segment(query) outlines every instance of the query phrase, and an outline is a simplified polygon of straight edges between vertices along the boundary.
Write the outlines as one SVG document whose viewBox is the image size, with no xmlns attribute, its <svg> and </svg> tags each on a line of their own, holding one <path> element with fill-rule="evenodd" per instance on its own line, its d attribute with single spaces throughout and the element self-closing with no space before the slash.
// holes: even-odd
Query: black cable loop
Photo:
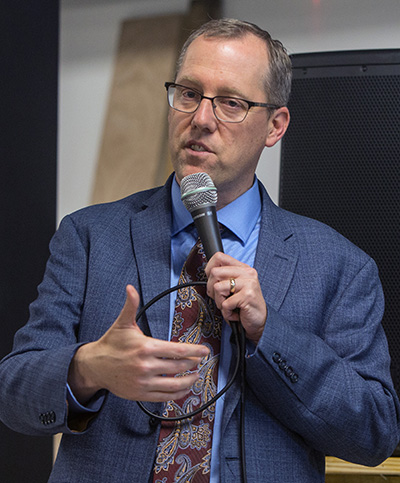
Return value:
<svg viewBox="0 0 400 483">
<path fill-rule="evenodd" d="M 156 414 L 152 412 L 140 401 L 136 401 L 141 410 L 147 414 L 150 417 L 160 421 L 179 421 L 192 418 L 206 409 L 220 398 L 232 385 L 239 371 L 241 364 L 241 358 L 239 354 L 237 359 L 235 368 L 232 376 L 223 389 L 218 393 L 209 401 L 199 408 L 189 413 L 182 415 L 167 417 Z M 140 309 L 137 314 L 136 321 L 140 318 L 147 309 L 163 297 L 182 288 L 198 285 L 205 285 L 208 283 L 204 281 L 199 281 L 195 282 L 189 282 L 177 285 L 167 289 L 156 296 Z M 236 346 L 240 354 L 240 346 L 239 333 L 236 323 L 231 323 Z M 233 328 L 235 325 L 235 331 Z"/>
</svg>

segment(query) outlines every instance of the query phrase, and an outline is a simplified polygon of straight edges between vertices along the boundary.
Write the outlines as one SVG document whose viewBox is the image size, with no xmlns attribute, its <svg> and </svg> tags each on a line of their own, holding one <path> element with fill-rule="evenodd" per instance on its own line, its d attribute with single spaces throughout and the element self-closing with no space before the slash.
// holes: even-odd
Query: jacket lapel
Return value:
<svg viewBox="0 0 400 483">
<path fill-rule="evenodd" d="M 131 235 L 135 260 L 138 268 L 139 286 L 142 305 L 148 303 L 151 299 L 170 287 L 170 256 L 171 234 L 171 204 L 170 195 L 171 177 L 164 186 L 153 194 L 143 205 L 141 210 L 132 217 Z M 145 318 L 148 322 L 150 333 L 154 338 L 167 339 L 169 331 L 169 296 L 165 296 L 146 310 Z M 144 322 L 139 321 L 142 327 Z"/>
<path fill-rule="evenodd" d="M 254 266 L 258 273 L 259 279 L 265 299 L 275 310 L 279 310 L 282 304 L 288 290 L 296 268 L 298 257 L 297 247 L 293 231 L 288 223 L 285 215 L 285 211 L 279 208 L 272 202 L 264 188 L 262 187 L 263 212 L 261 223 L 259 239 Z"/>
<path fill-rule="evenodd" d="M 260 184 L 262 203 L 262 216 L 259 237 L 254 266 L 257 271 L 261 287 L 267 304 L 278 310 L 281 306 L 288 290 L 296 268 L 298 257 L 297 247 L 294 242 L 294 234 L 286 220 L 285 211 L 277 207 L 269 197 L 264 187 Z M 238 378 L 229 390 L 229 397 L 225 397 L 225 402 L 222 426 L 222 435 L 240 399 L 240 384 Z M 234 350 L 233 359 L 238 355 Z M 234 364 L 230 365 L 232 372 Z"/>
</svg>

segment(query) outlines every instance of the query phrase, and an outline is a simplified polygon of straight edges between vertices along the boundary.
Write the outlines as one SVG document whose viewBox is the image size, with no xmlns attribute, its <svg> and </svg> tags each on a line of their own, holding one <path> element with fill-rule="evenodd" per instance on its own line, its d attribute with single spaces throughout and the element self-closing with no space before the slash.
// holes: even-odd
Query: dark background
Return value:
<svg viewBox="0 0 400 483">
<path fill-rule="evenodd" d="M 382 321 L 388 340 L 392 363 L 391 370 L 396 391 L 400 394 L 400 281 L 400 99 L 400 48 L 375 50 L 316 53 L 291 55 L 294 68 L 293 86 L 289 107 L 291 114 L 291 124 L 282 141 L 280 192 L 280 205 L 284 208 L 321 221 L 333 227 L 370 255 L 377 262 L 385 296 L 385 313 Z"/>
<path fill-rule="evenodd" d="M 11 350 L 14 332 L 28 320 L 28 304 L 35 299 L 37 286 L 41 280 L 48 255 L 48 243 L 55 229 L 56 211 L 57 114 L 59 10 L 58 0 L 1 0 L 0 12 L 0 174 L 0 359 Z M 0 422 L 0 480 L 7 483 L 21 482 L 40 483 L 47 481 L 52 465 L 52 438 L 27 436 L 15 433 Z"/>
</svg>

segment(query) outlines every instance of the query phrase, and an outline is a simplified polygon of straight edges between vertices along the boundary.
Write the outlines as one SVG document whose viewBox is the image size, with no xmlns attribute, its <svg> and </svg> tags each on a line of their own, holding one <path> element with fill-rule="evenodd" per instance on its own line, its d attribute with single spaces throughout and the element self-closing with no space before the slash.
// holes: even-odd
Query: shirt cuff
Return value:
<svg viewBox="0 0 400 483">
<path fill-rule="evenodd" d="M 69 411 L 76 414 L 87 413 L 94 413 L 98 412 L 101 408 L 103 404 L 104 400 L 106 396 L 106 390 L 101 390 L 96 393 L 84 406 L 78 402 L 71 389 L 67 382 L 67 399 Z"/>
<path fill-rule="evenodd" d="M 257 345 L 247 339 L 246 340 L 246 357 L 249 358 L 253 356 L 256 352 L 257 348 Z"/>
</svg>

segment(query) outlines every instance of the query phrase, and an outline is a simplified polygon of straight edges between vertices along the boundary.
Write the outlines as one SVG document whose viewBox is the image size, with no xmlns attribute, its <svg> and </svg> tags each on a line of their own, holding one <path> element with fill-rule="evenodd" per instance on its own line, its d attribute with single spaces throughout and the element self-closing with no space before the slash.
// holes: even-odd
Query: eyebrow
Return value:
<svg viewBox="0 0 400 483">
<path fill-rule="evenodd" d="M 204 93 L 204 89 L 201 87 L 199 82 L 189 76 L 187 76 L 180 79 L 175 80 L 176 83 L 185 85 L 185 87 L 187 82 L 188 83 L 192 85 L 187 85 L 187 87 L 190 87 Z M 242 99 L 246 99 L 246 96 L 245 96 L 237 90 L 233 88 L 224 87 L 224 88 L 220 91 L 224 93 L 218 93 L 215 95 L 219 96 L 236 97 Z"/>
</svg>

